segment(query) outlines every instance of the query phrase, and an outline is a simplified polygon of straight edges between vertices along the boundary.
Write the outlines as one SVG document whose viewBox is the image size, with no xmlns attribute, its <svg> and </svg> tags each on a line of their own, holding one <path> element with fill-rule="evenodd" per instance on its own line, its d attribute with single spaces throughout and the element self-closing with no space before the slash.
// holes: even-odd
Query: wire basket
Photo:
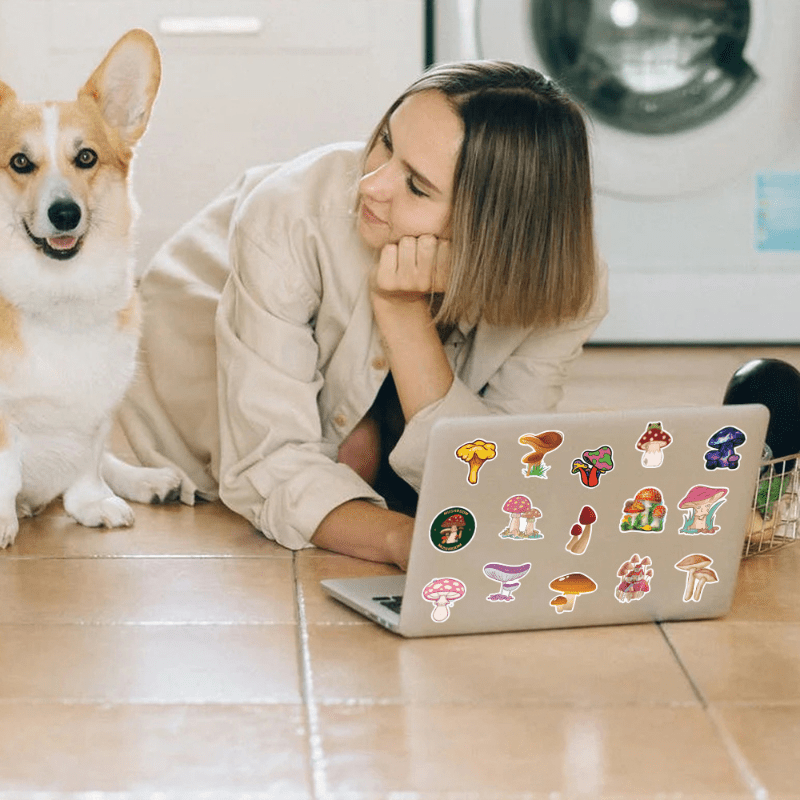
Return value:
<svg viewBox="0 0 800 800">
<path fill-rule="evenodd" d="M 800 454 L 763 461 L 762 467 L 756 487 L 745 540 L 743 556 L 745 557 L 771 551 L 795 541 L 800 537 L 798 527 L 800 523 Z"/>
</svg>

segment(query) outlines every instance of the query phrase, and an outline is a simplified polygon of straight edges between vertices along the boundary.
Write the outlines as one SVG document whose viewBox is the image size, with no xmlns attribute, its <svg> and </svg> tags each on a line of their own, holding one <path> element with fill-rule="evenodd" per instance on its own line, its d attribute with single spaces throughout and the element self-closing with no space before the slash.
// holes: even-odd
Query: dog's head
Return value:
<svg viewBox="0 0 800 800">
<path fill-rule="evenodd" d="M 160 81 L 160 54 L 151 36 L 143 30 L 131 30 L 116 43 L 79 92 L 76 101 L 35 104 L 20 103 L 12 89 L 0 81 L 0 241 L 7 254 L 32 251 L 49 263 L 72 261 L 97 236 L 101 250 L 108 250 L 111 242 L 126 244 L 135 214 L 128 181 L 134 148 L 147 126 Z"/>
</svg>

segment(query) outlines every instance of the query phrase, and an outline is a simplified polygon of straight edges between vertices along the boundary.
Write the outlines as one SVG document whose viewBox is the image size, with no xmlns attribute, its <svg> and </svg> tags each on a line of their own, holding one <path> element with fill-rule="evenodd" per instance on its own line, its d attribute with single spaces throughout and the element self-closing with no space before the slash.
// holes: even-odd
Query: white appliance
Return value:
<svg viewBox="0 0 800 800">
<path fill-rule="evenodd" d="M 610 267 L 611 312 L 593 339 L 599 342 L 800 342 L 800 2 L 789 0 L 435 0 L 435 60 L 494 58 L 523 62 L 560 81 L 589 113 L 596 188 L 596 221 L 599 246 Z"/>
<path fill-rule="evenodd" d="M 397 95 L 419 75 L 424 65 L 424 12 L 422 0 L 51 0 L 0 0 L 0 79 L 12 86 L 23 100 L 71 99 L 117 38 L 131 27 L 143 27 L 154 35 L 163 55 L 163 78 L 159 97 L 135 164 L 135 189 L 143 212 L 139 227 L 140 259 L 147 261 L 159 244 L 249 166 L 287 159 L 317 145 L 343 140 L 364 140 Z"/>
</svg>

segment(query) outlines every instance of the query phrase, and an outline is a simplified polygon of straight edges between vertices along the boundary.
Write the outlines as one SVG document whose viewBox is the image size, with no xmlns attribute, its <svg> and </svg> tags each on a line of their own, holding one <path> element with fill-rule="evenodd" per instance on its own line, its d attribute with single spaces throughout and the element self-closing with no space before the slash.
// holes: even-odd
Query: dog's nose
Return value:
<svg viewBox="0 0 800 800">
<path fill-rule="evenodd" d="M 81 212 L 80 208 L 74 201 L 68 200 L 58 200 L 51 205 L 48 210 L 48 218 L 57 230 L 62 231 L 70 231 L 77 227 L 81 218 Z"/>
</svg>

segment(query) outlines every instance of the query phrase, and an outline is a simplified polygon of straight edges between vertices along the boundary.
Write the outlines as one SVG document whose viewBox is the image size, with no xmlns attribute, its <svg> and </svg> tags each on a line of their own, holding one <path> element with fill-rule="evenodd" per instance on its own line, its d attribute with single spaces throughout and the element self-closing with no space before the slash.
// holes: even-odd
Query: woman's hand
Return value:
<svg viewBox="0 0 800 800">
<path fill-rule="evenodd" d="M 373 294 L 386 300 L 405 301 L 417 300 L 435 293 L 443 293 L 446 288 L 450 262 L 450 244 L 448 240 L 440 239 L 432 235 L 425 235 L 418 237 L 402 237 L 397 244 L 387 244 L 382 248 L 378 262 L 371 275 L 371 286 Z"/>
</svg>

